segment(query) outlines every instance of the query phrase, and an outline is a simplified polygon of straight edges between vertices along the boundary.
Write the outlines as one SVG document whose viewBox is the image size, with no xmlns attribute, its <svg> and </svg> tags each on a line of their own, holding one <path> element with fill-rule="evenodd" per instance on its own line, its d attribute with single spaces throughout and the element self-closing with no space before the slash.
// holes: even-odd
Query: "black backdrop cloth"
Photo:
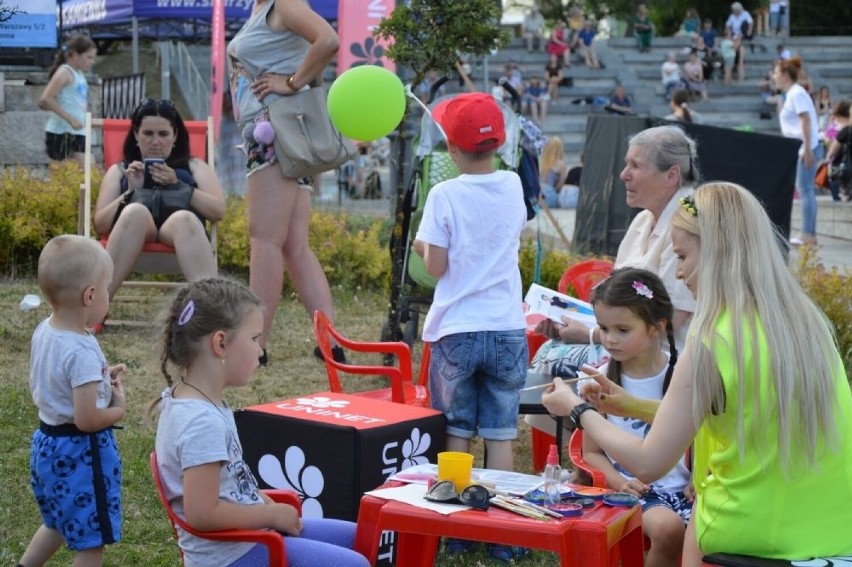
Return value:
<svg viewBox="0 0 852 567">
<path fill-rule="evenodd" d="M 625 202 L 625 188 L 619 176 L 622 170 L 630 136 L 652 126 L 670 123 L 663 120 L 648 117 L 593 114 L 588 119 L 585 136 L 584 165 L 573 239 L 574 253 L 615 256 L 619 245 L 632 219 L 641 210 L 629 208 Z M 762 203 L 772 221 L 786 240 L 789 236 L 798 149 L 801 142 L 780 136 L 740 131 L 712 126 L 674 122 L 697 142 L 698 166 L 702 181 L 728 181 L 742 185 L 752 192 Z"/>
</svg>

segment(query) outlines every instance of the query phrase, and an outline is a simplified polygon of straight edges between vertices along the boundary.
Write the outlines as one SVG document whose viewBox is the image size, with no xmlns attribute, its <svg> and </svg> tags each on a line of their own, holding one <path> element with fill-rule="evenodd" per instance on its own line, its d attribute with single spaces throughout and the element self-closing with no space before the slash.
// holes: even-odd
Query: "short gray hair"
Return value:
<svg viewBox="0 0 852 567">
<path fill-rule="evenodd" d="M 697 160 L 697 144 L 693 139 L 686 135 L 684 131 L 675 125 L 665 125 L 646 129 L 632 136 L 628 142 L 629 146 L 641 147 L 646 151 L 648 160 L 655 165 L 658 171 L 665 171 L 674 166 L 678 166 L 681 173 L 680 186 L 696 183 L 700 178 Z"/>
</svg>

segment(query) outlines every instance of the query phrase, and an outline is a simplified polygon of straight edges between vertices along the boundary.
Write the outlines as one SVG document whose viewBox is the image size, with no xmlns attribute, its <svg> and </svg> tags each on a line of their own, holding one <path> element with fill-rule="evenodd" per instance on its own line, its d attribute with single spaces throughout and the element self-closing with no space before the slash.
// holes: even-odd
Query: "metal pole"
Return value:
<svg viewBox="0 0 852 567">
<path fill-rule="evenodd" d="M 132 70 L 134 74 L 138 74 L 140 66 L 139 63 L 139 31 L 138 20 L 134 15 L 132 18 Z"/>
<path fill-rule="evenodd" d="M 63 12 L 62 8 L 63 0 L 59 0 L 58 18 L 57 39 L 57 49 L 62 43 L 63 21 Z"/>
<path fill-rule="evenodd" d="M 161 55 L 160 59 L 161 65 L 161 98 L 164 100 L 171 100 L 170 91 L 170 58 L 171 46 L 169 41 L 162 41 L 159 43 Z"/>
<path fill-rule="evenodd" d="M 484 55 L 483 60 L 483 81 L 484 83 L 483 88 L 483 92 L 490 93 L 491 91 L 489 84 L 489 72 L 488 55 Z"/>
</svg>

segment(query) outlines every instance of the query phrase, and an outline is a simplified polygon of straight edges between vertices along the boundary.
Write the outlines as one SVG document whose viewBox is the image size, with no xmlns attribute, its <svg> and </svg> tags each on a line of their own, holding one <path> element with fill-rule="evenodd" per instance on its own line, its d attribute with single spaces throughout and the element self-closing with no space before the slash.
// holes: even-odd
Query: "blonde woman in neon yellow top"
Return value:
<svg viewBox="0 0 852 567">
<path fill-rule="evenodd" d="M 670 388 L 658 407 L 653 401 L 632 399 L 602 377 L 588 393 L 605 412 L 654 420 L 645 441 L 622 435 L 595 411 L 586 411 L 581 399 L 560 381 L 542 397 L 544 404 L 552 414 L 573 415 L 576 422 L 612 456 L 644 483 L 664 475 L 695 439 L 694 479 L 697 497 L 684 548 L 683 567 L 700 566 L 702 554 L 722 552 L 789 560 L 852 554 L 852 396 L 829 322 L 796 282 L 784 262 L 773 227 L 759 202 L 745 188 L 729 183 L 708 183 L 697 189 L 692 199 L 686 199 L 673 218 L 672 238 L 678 261 L 678 275 L 698 299 L 686 348 L 678 361 Z"/>
</svg>

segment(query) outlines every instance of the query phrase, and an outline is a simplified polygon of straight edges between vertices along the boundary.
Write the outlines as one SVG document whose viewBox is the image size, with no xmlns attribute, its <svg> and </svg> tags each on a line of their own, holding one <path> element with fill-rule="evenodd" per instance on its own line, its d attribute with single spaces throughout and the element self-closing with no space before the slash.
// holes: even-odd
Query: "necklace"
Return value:
<svg viewBox="0 0 852 567">
<path fill-rule="evenodd" d="M 183 379 L 181 379 L 181 384 L 188 386 L 193 389 L 199 393 L 207 400 L 218 409 L 221 407 L 220 404 L 216 404 L 207 394 L 197 387 L 191 383 L 187 382 Z"/>
</svg>

